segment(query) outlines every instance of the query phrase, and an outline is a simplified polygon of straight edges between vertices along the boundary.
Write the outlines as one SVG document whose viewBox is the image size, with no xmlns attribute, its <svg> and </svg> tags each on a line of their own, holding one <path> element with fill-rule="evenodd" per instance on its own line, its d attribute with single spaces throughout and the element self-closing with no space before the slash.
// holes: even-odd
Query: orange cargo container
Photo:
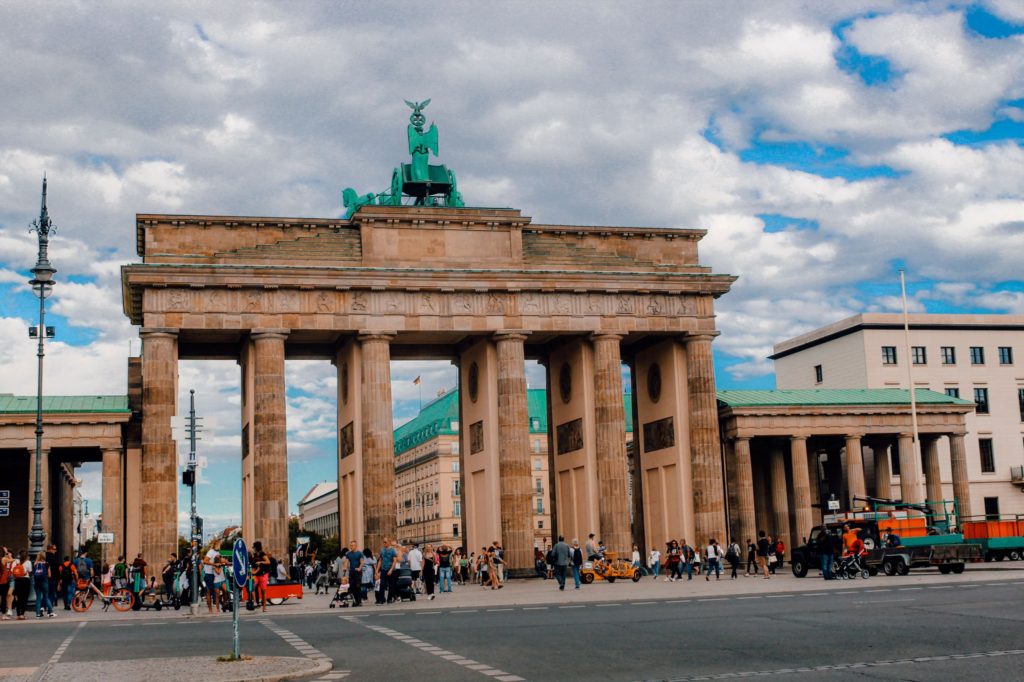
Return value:
<svg viewBox="0 0 1024 682">
<path fill-rule="evenodd" d="M 988 539 L 988 527 L 987 522 L 981 521 L 969 521 L 962 524 L 962 529 L 961 529 L 965 539 Z"/>
</svg>

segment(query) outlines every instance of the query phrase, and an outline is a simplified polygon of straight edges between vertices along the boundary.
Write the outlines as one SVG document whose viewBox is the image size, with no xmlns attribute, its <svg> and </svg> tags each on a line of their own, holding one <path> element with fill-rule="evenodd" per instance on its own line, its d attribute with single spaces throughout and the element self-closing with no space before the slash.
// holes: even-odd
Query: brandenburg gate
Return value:
<svg viewBox="0 0 1024 682">
<path fill-rule="evenodd" d="M 124 309 L 143 338 L 142 366 L 141 507 L 137 518 L 142 550 L 151 562 L 176 548 L 178 465 L 170 418 L 176 411 L 177 366 L 180 359 L 233 359 L 241 365 L 242 532 L 283 557 L 288 541 L 288 511 L 285 359 L 329 358 L 337 368 L 338 479 L 341 541 L 358 538 L 375 551 L 397 531 L 390 359 L 449 359 L 459 367 L 463 526 L 470 549 L 501 539 L 509 569 L 532 569 L 532 482 L 525 359 L 538 359 L 547 368 L 553 534 L 584 538 L 593 531 L 613 550 L 628 552 L 634 542 L 650 546 L 671 537 L 726 539 L 725 498 L 711 344 L 715 336 L 714 299 L 728 291 L 734 277 L 714 274 L 697 259 L 702 230 L 536 224 L 515 209 L 464 207 L 451 170 L 427 163 L 427 150 L 437 153 L 436 127 L 423 131 L 422 103 L 414 106 L 409 132 L 412 163 L 396 167 L 390 193 L 361 195 L 346 189 L 347 217 L 319 219 L 193 215 L 137 215 L 138 263 L 123 267 Z M 626 449 L 622 364 L 631 366 L 637 438 L 632 458 Z"/>
</svg>

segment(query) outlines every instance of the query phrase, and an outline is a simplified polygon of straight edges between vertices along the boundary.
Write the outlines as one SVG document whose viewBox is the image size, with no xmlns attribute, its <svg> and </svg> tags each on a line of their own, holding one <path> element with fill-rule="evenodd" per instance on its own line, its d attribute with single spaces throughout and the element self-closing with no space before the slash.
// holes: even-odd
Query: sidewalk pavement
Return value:
<svg viewBox="0 0 1024 682">
<path fill-rule="evenodd" d="M 39 676 L 46 682 L 79 682 L 83 680 L 132 680 L 155 679 L 165 676 L 169 679 L 200 679 L 206 682 L 273 682 L 311 677 L 327 673 L 331 668 L 330 662 L 297 657 L 278 657 L 256 656 L 233 662 L 216 662 L 209 657 L 144 658 L 129 660 L 82 661 L 52 665 Z M 2 678 L 11 682 L 28 682 L 36 678 L 37 668 L 7 669 L 9 673 Z"/>
<path fill-rule="evenodd" d="M 475 585 L 456 586 L 451 593 L 437 594 L 433 601 L 420 594 L 415 602 L 377 606 L 370 601 L 355 613 L 412 610 L 423 610 L 603 602 L 621 602 L 770 593 L 790 593 L 841 590 L 867 585 L 874 587 L 903 587 L 1013 580 L 1024 580 L 1024 562 L 1003 562 L 970 564 L 962 575 L 942 575 L 936 570 L 914 570 L 907 576 L 887 577 L 881 574 L 868 579 L 823 581 L 814 570 L 803 579 L 793 577 L 788 564 L 770 579 L 754 576 L 730 580 L 727 573 L 719 580 L 695 576 L 692 581 L 665 582 L 664 575 L 655 580 L 648 576 L 635 583 L 619 580 L 612 584 L 601 581 L 574 590 L 572 578 L 568 577 L 565 591 L 559 591 L 555 580 L 525 579 L 508 581 L 501 590 L 493 590 Z M 55 619 L 35 619 L 32 613 L 26 621 L 4 621 L 0 627 L 61 622 L 100 621 L 119 621 L 192 618 L 187 606 L 178 611 L 167 609 L 121 613 L 111 610 L 104 612 L 96 603 L 87 613 L 58 610 Z M 267 612 L 240 610 L 240 618 L 288 616 L 328 612 L 333 590 L 328 594 L 315 595 L 308 591 L 301 600 L 289 600 L 280 606 L 269 606 Z M 203 602 L 196 619 L 230 619 L 230 613 L 209 615 Z"/>
</svg>

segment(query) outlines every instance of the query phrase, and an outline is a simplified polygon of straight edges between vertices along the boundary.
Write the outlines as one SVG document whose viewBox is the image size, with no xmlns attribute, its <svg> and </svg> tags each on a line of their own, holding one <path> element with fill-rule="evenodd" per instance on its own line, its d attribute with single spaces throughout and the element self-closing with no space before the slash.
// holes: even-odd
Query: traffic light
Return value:
<svg viewBox="0 0 1024 682">
<path fill-rule="evenodd" d="M 193 469 L 187 469 L 183 471 L 182 477 L 182 481 L 183 485 L 190 486 L 194 486 L 196 481 L 195 470 Z"/>
</svg>

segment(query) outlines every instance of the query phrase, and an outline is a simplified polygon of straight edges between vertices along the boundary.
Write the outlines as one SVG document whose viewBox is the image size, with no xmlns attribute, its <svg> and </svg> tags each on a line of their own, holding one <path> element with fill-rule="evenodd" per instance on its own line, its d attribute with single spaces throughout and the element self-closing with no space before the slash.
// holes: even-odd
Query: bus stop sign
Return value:
<svg viewBox="0 0 1024 682">
<path fill-rule="evenodd" d="M 232 563 L 235 583 L 240 588 L 244 587 L 247 579 L 249 568 L 249 559 L 246 545 L 243 539 L 239 538 L 234 543 L 232 554 Z"/>
</svg>

